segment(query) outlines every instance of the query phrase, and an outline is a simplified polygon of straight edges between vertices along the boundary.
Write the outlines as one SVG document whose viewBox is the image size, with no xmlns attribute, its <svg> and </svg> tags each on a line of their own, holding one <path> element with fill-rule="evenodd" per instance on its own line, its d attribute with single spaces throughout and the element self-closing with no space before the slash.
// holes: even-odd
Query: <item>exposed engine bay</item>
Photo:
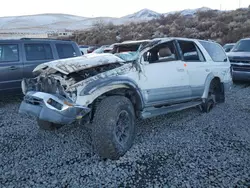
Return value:
<svg viewBox="0 0 250 188">
<path fill-rule="evenodd" d="M 25 79 L 22 81 L 22 85 L 23 93 L 25 94 L 29 91 L 38 91 L 53 94 L 57 94 L 62 96 L 66 98 L 70 98 L 72 97 L 70 92 L 68 92 L 69 87 L 74 84 L 86 79 L 97 75 L 105 72 L 119 67 L 123 65 L 120 63 L 114 63 L 112 64 L 107 64 L 89 68 L 87 69 L 82 70 L 78 72 L 73 72 L 67 75 L 64 74 L 59 72 L 59 71 L 53 74 L 48 74 L 46 73 L 46 69 L 38 76 L 34 78 L 29 79 Z"/>
</svg>

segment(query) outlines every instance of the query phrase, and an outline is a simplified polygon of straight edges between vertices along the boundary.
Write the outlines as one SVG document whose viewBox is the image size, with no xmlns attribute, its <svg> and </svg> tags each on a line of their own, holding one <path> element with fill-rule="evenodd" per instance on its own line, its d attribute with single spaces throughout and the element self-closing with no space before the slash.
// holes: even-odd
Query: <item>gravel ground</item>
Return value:
<svg viewBox="0 0 250 188">
<path fill-rule="evenodd" d="M 250 87 L 245 84 L 235 85 L 228 98 L 226 103 L 218 105 L 208 114 L 202 114 L 198 110 L 193 109 L 145 120 L 138 121 L 138 135 L 132 148 L 119 161 L 101 160 L 92 152 L 89 142 L 88 131 L 79 125 L 66 126 L 59 130 L 52 132 L 43 131 L 38 129 L 35 119 L 25 116 L 21 116 L 17 113 L 21 98 L 4 98 L 0 102 L 0 187 L 60 187 L 64 188 L 93 187 L 185 187 L 208 187 L 250 187 Z"/>
</svg>

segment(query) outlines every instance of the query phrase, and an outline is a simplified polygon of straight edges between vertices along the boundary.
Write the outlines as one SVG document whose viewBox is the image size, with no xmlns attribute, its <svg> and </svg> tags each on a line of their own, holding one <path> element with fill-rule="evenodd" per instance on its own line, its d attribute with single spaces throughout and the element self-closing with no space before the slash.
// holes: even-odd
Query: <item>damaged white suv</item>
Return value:
<svg viewBox="0 0 250 188">
<path fill-rule="evenodd" d="M 84 56 L 54 61 L 42 64 L 36 67 L 33 72 L 38 75 L 32 79 L 24 79 L 22 82 L 22 89 L 25 96 L 19 110 L 20 113 L 27 113 L 35 116 L 40 127 L 44 129 L 53 129 L 65 124 L 70 124 L 77 121 L 83 124 L 89 122 L 91 126 L 92 132 L 93 145 L 97 153 L 104 158 L 117 159 L 125 154 L 127 150 L 131 147 L 135 136 L 136 127 L 135 122 L 135 118 L 147 118 L 193 107 L 199 106 L 201 110 L 207 112 L 212 108 L 215 103 L 225 102 L 225 92 L 229 89 L 232 82 L 230 70 L 230 63 L 223 49 L 219 44 L 208 41 L 179 38 L 162 38 L 155 39 L 144 44 L 135 52 L 126 52 L 115 54 L 89 54 Z"/>
</svg>

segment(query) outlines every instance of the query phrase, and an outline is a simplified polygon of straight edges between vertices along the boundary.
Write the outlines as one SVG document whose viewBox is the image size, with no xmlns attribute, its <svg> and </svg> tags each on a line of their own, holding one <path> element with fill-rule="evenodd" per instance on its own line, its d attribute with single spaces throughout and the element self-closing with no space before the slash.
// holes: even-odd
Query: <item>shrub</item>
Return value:
<svg viewBox="0 0 250 188">
<path fill-rule="evenodd" d="M 109 44 L 117 42 L 117 33 L 119 33 L 119 37 L 122 41 L 126 40 L 149 39 L 153 37 L 183 37 L 215 40 L 223 44 L 230 42 L 235 42 L 244 37 L 250 37 L 250 6 L 249 9 L 238 9 L 234 11 L 228 11 L 224 12 L 216 11 L 207 11 L 199 12 L 193 16 L 183 16 L 178 13 L 166 16 L 162 16 L 158 19 L 151 20 L 147 22 L 137 23 L 131 23 L 123 25 L 115 25 L 111 23 L 105 23 L 101 20 L 100 20 L 94 24 L 92 29 L 80 31 L 74 34 L 76 36 L 69 38 L 81 44 Z"/>
</svg>

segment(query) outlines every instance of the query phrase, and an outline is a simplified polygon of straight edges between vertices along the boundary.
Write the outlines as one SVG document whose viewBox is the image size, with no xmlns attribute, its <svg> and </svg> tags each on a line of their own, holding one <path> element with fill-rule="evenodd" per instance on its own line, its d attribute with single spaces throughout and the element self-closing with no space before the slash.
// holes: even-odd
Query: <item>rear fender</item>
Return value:
<svg viewBox="0 0 250 188">
<path fill-rule="evenodd" d="M 205 87 L 202 97 L 202 99 L 207 99 L 208 97 L 210 86 L 211 81 L 215 78 L 214 74 L 212 73 L 210 73 L 207 77 L 205 83 Z"/>
</svg>

